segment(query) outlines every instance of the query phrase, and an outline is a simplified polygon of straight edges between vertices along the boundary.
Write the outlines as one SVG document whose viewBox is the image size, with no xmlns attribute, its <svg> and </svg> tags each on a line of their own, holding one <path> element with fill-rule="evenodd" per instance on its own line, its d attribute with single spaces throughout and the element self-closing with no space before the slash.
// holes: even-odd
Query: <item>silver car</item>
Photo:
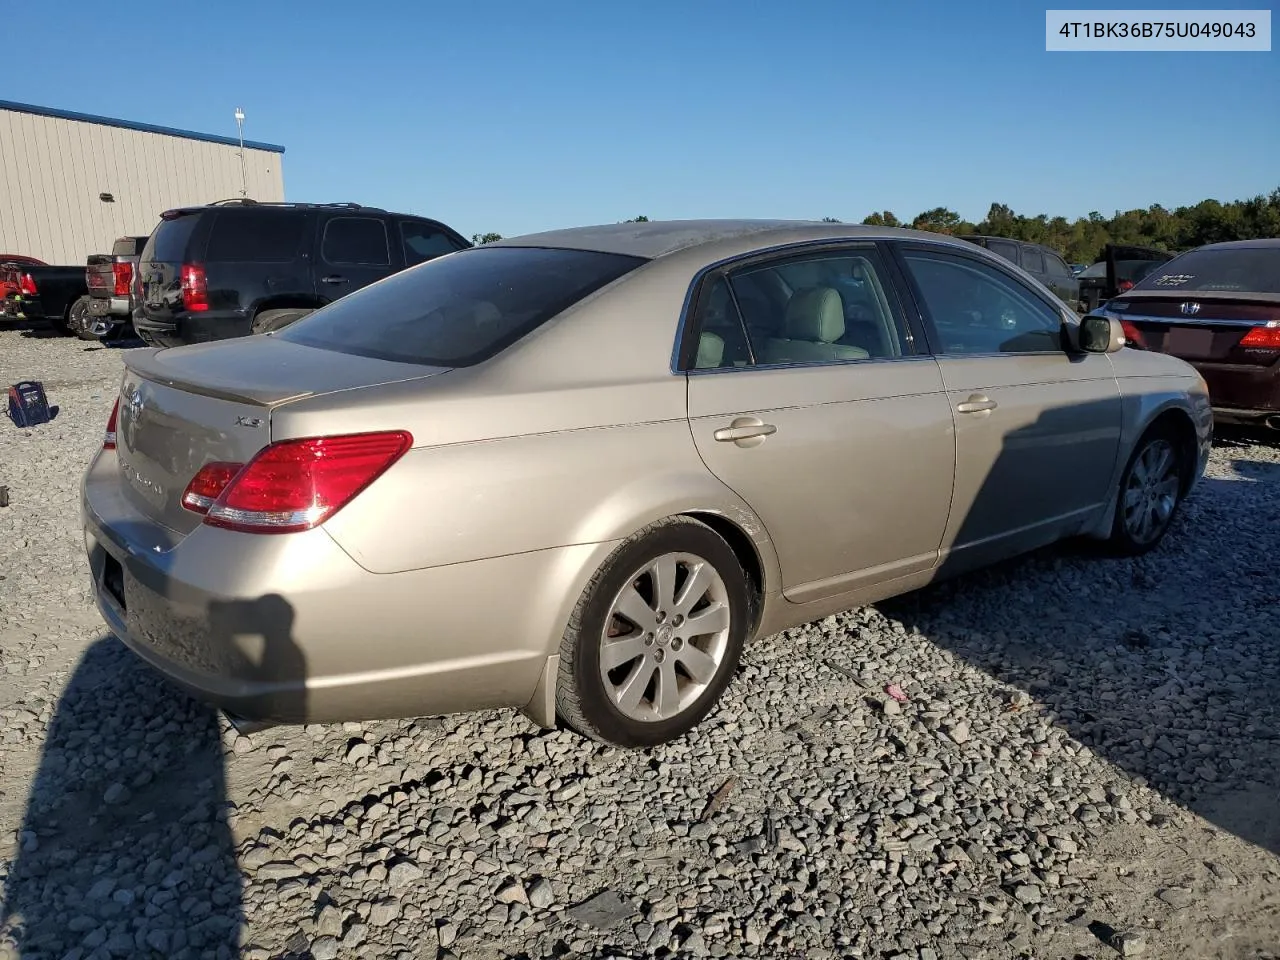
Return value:
<svg viewBox="0 0 1280 960">
<path fill-rule="evenodd" d="M 622 745 L 649 746 L 682 735 L 709 712 L 730 681 L 745 642 L 1078 534 L 1103 539 L 1120 553 L 1139 554 L 1159 543 L 1206 464 L 1213 424 L 1204 381 L 1182 360 L 1126 348 L 1118 322 L 1077 315 L 1021 269 L 971 243 L 912 231 L 802 222 L 688 221 L 587 227 L 506 240 L 442 257 L 367 287 L 274 333 L 195 346 L 131 352 L 104 443 L 83 478 L 83 509 L 90 569 L 103 617 L 124 643 L 174 681 L 242 721 L 289 722 L 387 718 L 506 707 Z"/>
</svg>

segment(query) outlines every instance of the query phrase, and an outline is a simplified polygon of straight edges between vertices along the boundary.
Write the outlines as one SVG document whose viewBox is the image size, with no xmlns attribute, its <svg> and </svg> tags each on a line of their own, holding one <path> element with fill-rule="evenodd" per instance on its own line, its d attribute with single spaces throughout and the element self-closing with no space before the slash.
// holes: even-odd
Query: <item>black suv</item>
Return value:
<svg viewBox="0 0 1280 960">
<path fill-rule="evenodd" d="M 1063 258 L 1054 250 L 1044 245 L 1005 238 L 977 235 L 963 235 L 959 238 L 984 247 L 1017 265 L 1037 279 L 1075 310 L 1081 311 L 1080 284 Z"/>
<path fill-rule="evenodd" d="M 427 260 L 472 246 L 463 236 L 441 222 L 354 204 L 262 203 L 249 200 L 230 200 L 166 211 L 143 249 L 135 275 L 133 324 L 137 334 L 150 345 L 173 346 L 243 336 L 279 328 L 352 291 Z"/>
</svg>

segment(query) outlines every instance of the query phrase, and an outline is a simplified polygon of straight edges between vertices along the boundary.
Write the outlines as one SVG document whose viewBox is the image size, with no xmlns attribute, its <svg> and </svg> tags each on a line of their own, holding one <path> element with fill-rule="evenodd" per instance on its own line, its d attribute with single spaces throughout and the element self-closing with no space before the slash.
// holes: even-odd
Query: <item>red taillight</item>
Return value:
<svg viewBox="0 0 1280 960">
<path fill-rule="evenodd" d="M 34 279 L 30 273 L 21 273 L 19 281 L 19 292 L 24 295 L 34 296 L 38 294 L 38 288 Z"/>
<path fill-rule="evenodd" d="M 113 263 L 114 297 L 129 297 L 132 277 L 132 266 L 128 263 Z"/>
<path fill-rule="evenodd" d="M 1122 320 L 1121 325 L 1127 344 L 1139 348 L 1146 348 L 1145 340 L 1142 334 L 1134 324 L 1127 320 Z"/>
<path fill-rule="evenodd" d="M 119 399 L 117 398 L 112 408 L 105 430 L 103 446 L 103 450 L 112 450 L 116 449 L 116 435 L 119 403 Z"/>
<path fill-rule="evenodd" d="M 1129 279 L 1118 281 L 1117 288 L 1120 293 L 1126 292 L 1134 287 L 1134 283 Z"/>
<path fill-rule="evenodd" d="M 261 450 L 248 464 L 227 476 L 234 464 L 211 464 L 196 475 L 183 498 L 184 505 L 200 513 L 197 505 L 217 487 L 216 496 L 203 512 L 207 524 L 244 532 L 281 533 L 307 530 L 322 524 L 390 468 L 412 445 L 412 436 L 404 431 L 385 432 L 279 441 Z"/>
<path fill-rule="evenodd" d="M 202 264 L 183 264 L 181 268 L 181 285 L 184 309 L 188 311 L 205 311 L 209 309 L 205 269 Z"/>
<path fill-rule="evenodd" d="M 1239 342 L 1238 346 L 1243 348 L 1264 349 L 1273 349 L 1280 350 L 1280 324 L 1274 325 L 1269 324 L 1265 326 L 1255 327 Z"/>
<path fill-rule="evenodd" d="M 213 462 L 204 466 L 191 481 L 184 492 L 181 503 L 184 507 L 198 513 L 205 514 L 223 492 L 234 477 L 244 467 L 243 463 Z"/>
</svg>

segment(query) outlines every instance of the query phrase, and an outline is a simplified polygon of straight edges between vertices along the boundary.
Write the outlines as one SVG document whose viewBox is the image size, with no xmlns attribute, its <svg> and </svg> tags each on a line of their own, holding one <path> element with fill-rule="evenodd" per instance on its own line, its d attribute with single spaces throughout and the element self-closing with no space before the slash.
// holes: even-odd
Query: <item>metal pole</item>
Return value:
<svg viewBox="0 0 1280 960">
<path fill-rule="evenodd" d="M 244 151 L 243 128 L 244 114 L 241 108 L 237 106 L 235 116 L 239 133 L 239 142 L 240 146 L 239 153 L 242 177 L 242 187 L 241 194 L 242 198 L 247 198 L 247 179 L 245 158 Z"/>
</svg>

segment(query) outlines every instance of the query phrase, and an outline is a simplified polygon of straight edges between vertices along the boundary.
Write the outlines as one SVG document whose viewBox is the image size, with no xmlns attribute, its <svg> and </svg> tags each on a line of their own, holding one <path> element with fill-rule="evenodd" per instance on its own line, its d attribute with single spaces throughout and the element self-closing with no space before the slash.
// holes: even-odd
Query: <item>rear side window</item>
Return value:
<svg viewBox="0 0 1280 960">
<path fill-rule="evenodd" d="M 454 252 L 462 248 L 455 240 L 439 228 L 425 221 L 405 220 L 399 224 L 406 266 L 412 266 L 442 255 Z"/>
<path fill-rule="evenodd" d="M 1018 264 L 1017 244 L 1007 241 L 993 240 L 987 242 L 988 249 L 992 252 L 1015 264 Z"/>
<path fill-rule="evenodd" d="M 298 256 L 305 223 L 305 213 L 291 210 L 221 210 L 216 213 L 206 248 L 205 260 L 213 262 L 289 262 Z"/>
<path fill-rule="evenodd" d="M 148 244 L 149 250 L 148 259 L 161 262 L 181 262 L 187 259 L 188 247 L 199 218 L 195 215 L 183 215 L 171 220 L 162 220 L 153 233 Z"/>
<path fill-rule="evenodd" d="M 1280 247 L 1270 248 L 1250 248 L 1193 250 L 1160 264 L 1134 286 L 1136 291 L 1169 292 L 1175 294 L 1212 291 L 1280 294 Z"/>
<path fill-rule="evenodd" d="M 641 258 L 588 251 L 515 247 L 467 248 L 454 256 L 438 258 L 347 295 L 272 335 L 284 340 L 345 353 L 393 361 L 448 367 L 467 366 L 488 359 L 583 298 L 647 261 Z"/>
<path fill-rule="evenodd" d="M 330 220 L 325 228 L 322 244 L 322 256 L 328 263 L 377 266 L 388 266 L 390 262 L 387 233 L 383 222 L 379 219 L 364 217 L 338 217 Z"/>
<path fill-rule="evenodd" d="M 1037 249 L 1029 247 L 1024 247 L 1022 251 L 1022 265 L 1025 270 L 1032 273 L 1045 273 L 1045 260 L 1041 251 Z"/>
</svg>

